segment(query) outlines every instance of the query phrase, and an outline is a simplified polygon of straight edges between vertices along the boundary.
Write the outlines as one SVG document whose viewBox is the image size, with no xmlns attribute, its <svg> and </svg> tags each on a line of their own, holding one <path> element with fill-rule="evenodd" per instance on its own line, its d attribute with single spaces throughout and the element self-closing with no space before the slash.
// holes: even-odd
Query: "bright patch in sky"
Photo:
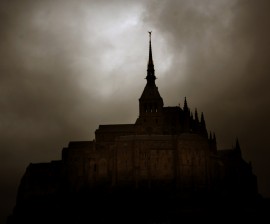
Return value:
<svg viewBox="0 0 270 224">
<path fill-rule="evenodd" d="M 32 46 L 28 49 L 38 49 L 47 60 L 54 58 L 56 54 L 63 55 L 66 60 L 66 66 L 70 69 L 74 71 L 79 87 L 90 94 L 94 94 L 102 98 L 107 98 L 119 91 L 125 91 L 124 88 L 137 88 L 136 85 L 141 86 L 145 84 L 145 80 L 147 65 L 149 44 L 148 31 L 153 31 L 152 40 L 153 55 L 154 59 L 156 74 L 158 78 L 162 77 L 171 66 L 172 56 L 161 33 L 155 30 L 143 20 L 144 9 L 141 4 L 129 2 L 120 4 L 108 3 L 86 4 L 72 8 L 63 8 L 59 11 L 54 8 L 47 8 L 43 5 L 36 10 L 33 16 L 33 27 L 34 31 L 40 33 L 40 38 L 38 44 L 39 48 L 35 47 L 35 42 L 28 42 Z"/>
<path fill-rule="evenodd" d="M 142 13 L 143 11 L 140 5 L 131 5 L 128 11 L 124 8 L 116 13 L 113 13 L 114 9 L 109 7 L 101 9 L 102 14 L 95 14 L 88 12 L 86 18 L 87 18 L 86 31 L 83 38 L 85 39 L 86 44 L 93 45 L 98 48 L 97 53 L 99 68 L 99 75 L 97 78 L 100 83 L 98 91 L 100 97 L 109 97 L 120 88 L 123 88 L 123 84 L 128 84 L 125 86 L 133 86 L 134 80 L 144 81 L 146 74 L 149 44 L 148 33 L 147 31 L 152 30 L 153 32 L 152 44 L 153 48 L 153 55 L 155 64 L 155 68 L 160 78 L 171 65 L 171 59 L 162 36 L 147 26 L 142 20 Z M 90 83 L 92 78 L 89 74 L 89 79 L 82 82 L 84 83 Z M 113 16 L 104 18 L 105 13 Z"/>
</svg>

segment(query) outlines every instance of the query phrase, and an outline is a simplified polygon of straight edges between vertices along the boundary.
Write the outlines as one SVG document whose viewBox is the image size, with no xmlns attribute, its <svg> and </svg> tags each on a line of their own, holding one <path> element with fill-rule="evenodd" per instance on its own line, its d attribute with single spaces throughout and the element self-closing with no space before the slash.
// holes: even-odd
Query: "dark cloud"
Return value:
<svg viewBox="0 0 270 224">
<path fill-rule="evenodd" d="M 57 1 L 29 1 L 0 1 L 0 10 L 0 123 L 0 199 L 0 223 L 4 223 L 7 215 L 10 214 L 15 204 L 16 193 L 20 179 L 29 163 L 47 162 L 61 158 L 61 149 L 67 145 L 70 140 L 93 140 L 95 130 L 100 123 L 124 122 L 135 122 L 137 111 L 137 97 L 133 91 L 133 87 L 124 86 L 121 92 L 119 84 L 127 83 L 128 76 L 122 74 L 127 71 L 116 66 L 116 62 L 122 66 L 126 63 L 127 57 L 119 59 L 111 53 L 116 50 L 109 40 L 113 37 L 114 29 L 128 12 L 116 13 L 135 3 L 123 3 L 119 1 Z M 131 96 L 134 100 L 133 107 L 128 108 L 124 107 L 130 100 Z M 119 117 L 119 108 L 125 108 L 124 112 Z M 136 12 L 136 8 L 130 6 L 130 10 Z M 131 94 L 122 94 L 128 90 Z M 135 115 L 129 112 L 133 110 Z M 129 60 L 134 58 L 130 55 Z"/>
<path fill-rule="evenodd" d="M 0 130 L 1 134 L 0 139 L 1 144 L 0 149 L 1 201 L 0 210 L 2 223 L 15 204 L 16 191 L 20 180 L 27 165 L 31 162 L 42 162 L 60 158 L 61 150 L 71 139 L 86 138 L 88 129 L 95 126 L 95 109 L 92 114 L 85 98 L 91 103 L 92 95 L 85 95 L 76 78 L 80 75 L 71 65 L 75 60 L 80 46 L 76 43 L 77 37 L 76 30 L 72 32 L 67 32 L 68 27 L 55 18 L 56 25 L 50 19 L 49 13 L 55 14 L 51 7 L 47 6 L 48 12 L 39 20 L 34 18 L 43 11 L 35 1 L 29 1 L 22 4 L 17 1 L 12 3 L 1 1 L 0 6 L 1 15 L 0 46 Z M 94 67 L 89 73 L 95 73 Z"/>
<path fill-rule="evenodd" d="M 14 206 L 17 187 L 27 165 L 31 162 L 43 162 L 60 159 L 61 149 L 72 140 L 92 139 L 99 124 L 112 123 L 133 123 L 138 115 L 138 100 L 145 84 L 145 73 L 147 58 L 147 29 L 153 29 L 153 50 L 159 89 L 166 105 L 182 104 L 184 96 L 187 96 L 191 108 L 204 112 L 208 128 L 216 132 L 219 148 L 230 147 L 238 135 L 245 159 L 253 161 L 254 171 L 258 176 L 260 191 L 265 195 L 270 196 L 270 178 L 267 172 L 270 168 L 268 161 L 270 155 L 268 139 L 270 106 L 269 102 L 270 88 L 268 88 L 270 67 L 269 60 L 270 37 L 269 24 L 270 18 L 268 1 L 227 0 L 221 1 L 207 0 L 201 1 L 175 0 L 142 2 L 134 1 L 38 1 L 28 0 L 26 1 L 0 1 L 0 8 L 0 143 L 1 213 L 1 223 Z"/>
<path fill-rule="evenodd" d="M 270 4 L 267 0 L 258 2 L 241 0 L 235 1 L 167 1 L 157 4 L 155 0 L 150 2 L 145 17 L 146 22 L 153 24 L 158 34 L 165 38 L 172 57 L 172 65 L 163 77 L 160 85 L 164 90 L 163 96 L 172 101 L 176 102 L 180 97 L 187 96 L 192 107 L 204 112 L 209 129 L 216 132 L 219 148 L 226 148 L 232 146 L 237 135 L 239 137 L 244 156 L 247 160 L 251 160 L 254 166 L 254 172 L 258 175 L 260 192 L 266 195 L 270 195 L 269 169 L 270 147 L 268 140 L 270 122 L 269 118 L 270 106 L 269 101 L 270 91 L 269 87 L 270 77 L 270 66 L 269 62 L 270 54 L 270 32 L 268 28 L 270 19 Z"/>
</svg>

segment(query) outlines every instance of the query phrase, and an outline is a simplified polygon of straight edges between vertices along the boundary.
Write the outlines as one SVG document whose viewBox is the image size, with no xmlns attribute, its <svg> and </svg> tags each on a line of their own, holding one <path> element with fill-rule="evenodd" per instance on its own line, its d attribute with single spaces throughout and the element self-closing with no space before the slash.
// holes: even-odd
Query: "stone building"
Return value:
<svg viewBox="0 0 270 224">
<path fill-rule="evenodd" d="M 252 172 L 251 164 L 244 161 L 238 141 L 233 149 L 217 150 L 215 134 L 208 133 L 203 113 L 199 116 L 196 109 L 193 116 L 185 97 L 183 109 L 179 106 L 164 107 L 163 100 L 155 83 L 156 78 L 152 55 L 151 38 L 150 33 L 149 48 L 149 57 L 147 69 L 146 84 L 139 100 L 139 115 L 134 124 L 100 125 L 95 132 L 95 139 L 91 141 L 83 141 L 71 142 L 62 151 L 62 160 L 39 164 L 29 164 L 18 190 L 17 203 L 14 212 L 14 217 L 18 216 L 23 206 L 28 205 L 34 210 L 35 206 L 29 205 L 34 201 L 61 194 L 61 192 L 80 192 L 86 189 L 91 190 L 101 189 L 105 190 L 122 188 L 137 189 L 156 189 L 176 191 L 185 196 L 199 194 L 245 197 L 252 197 L 257 195 L 257 178 Z M 45 202 L 46 208 L 51 207 Z"/>
<path fill-rule="evenodd" d="M 215 134 L 208 136 L 203 112 L 200 117 L 195 109 L 194 118 L 185 98 L 183 109 L 179 106 L 171 107 L 164 107 L 163 100 L 155 83 L 156 79 L 152 55 L 151 38 L 149 44 L 149 58 L 146 78 L 147 82 L 139 101 L 139 116 L 134 124 L 100 125 L 95 132 L 95 141 L 70 142 L 67 148 L 63 148 L 62 158 L 64 173 L 70 187 L 74 190 L 78 190 L 83 187 L 93 187 L 102 185 L 110 187 L 127 186 L 138 188 L 143 187 L 153 188 L 162 186 L 176 188 L 186 191 L 201 191 L 208 192 L 220 187 L 231 186 L 229 191 L 239 190 L 240 186 L 245 185 L 245 189 L 249 189 L 249 193 L 256 193 L 257 185 L 256 178 L 252 173 L 251 165 L 242 160 L 238 141 L 235 149 L 225 150 L 217 150 Z M 231 175 L 236 175 L 237 181 L 232 182 Z"/>
</svg>

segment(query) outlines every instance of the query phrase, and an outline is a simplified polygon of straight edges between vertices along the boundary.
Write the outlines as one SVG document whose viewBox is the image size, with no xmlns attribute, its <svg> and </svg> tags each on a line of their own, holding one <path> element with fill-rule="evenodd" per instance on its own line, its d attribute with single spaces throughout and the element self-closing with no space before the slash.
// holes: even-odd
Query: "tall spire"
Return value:
<svg viewBox="0 0 270 224">
<path fill-rule="evenodd" d="M 147 75 L 146 80 L 147 78 L 147 84 L 155 84 L 155 78 L 156 80 L 155 73 L 153 59 L 152 55 L 151 38 L 152 31 L 148 31 L 149 35 L 149 58 L 148 62 Z"/>
<path fill-rule="evenodd" d="M 151 39 L 151 37 L 152 31 L 148 31 L 149 33 L 149 54 L 148 69 L 151 67 L 154 67 L 152 55 Z"/>
</svg>

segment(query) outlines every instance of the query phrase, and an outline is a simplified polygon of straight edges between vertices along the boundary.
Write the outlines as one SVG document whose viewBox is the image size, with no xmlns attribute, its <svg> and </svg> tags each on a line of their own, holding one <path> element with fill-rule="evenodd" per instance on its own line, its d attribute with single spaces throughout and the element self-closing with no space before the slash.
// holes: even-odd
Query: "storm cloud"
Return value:
<svg viewBox="0 0 270 224">
<path fill-rule="evenodd" d="M 138 115 L 138 100 L 145 84 L 148 49 L 148 29 L 153 31 L 152 46 L 158 86 L 166 106 L 182 105 L 186 95 L 190 108 L 204 113 L 208 130 L 216 132 L 219 149 L 230 148 L 238 136 L 244 158 L 248 161 L 252 161 L 254 173 L 258 176 L 259 190 L 264 196 L 270 196 L 270 176 L 269 172 L 270 144 L 268 140 L 269 130 L 270 98 L 270 65 L 269 61 L 270 55 L 270 5 L 269 1 L 233 0 L 214 0 L 116 1 L 89 1 L 85 0 L 73 1 L 46 1 L 20 0 L 8 1 L 0 1 L 0 166 L 1 221 L 3 222 L 14 206 L 18 184 L 29 162 L 46 162 L 61 159 L 61 149 L 72 140 L 92 140 L 98 124 L 119 123 L 134 123 Z"/>
<path fill-rule="evenodd" d="M 266 1 L 255 2 L 246 0 L 218 1 L 176 1 L 170 0 L 158 4 L 154 1 L 148 5 L 148 12 L 145 16 L 145 21 L 153 24 L 158 34 L 165 38 L 171 60 L 171 66 L 160 78 L 160 86 L 167 102 L 174 103 L 182 96 L 186 96 L 192 108 L 196 107 L 205 114 L 208 130 L 214 131 L 217 135 L 218 148 L 230 148 L 235 142 L 235 137 L 239 138 L 245 160 L 252 162 L 254 171 L 258 176 L 259 190 L 262 194 L 269 196 L 270 183 L 269 178 L 269 161 L 270 155 L 269 151 L 270 145 L 268 139 L 269 133 L 270 91 L 269 87 L 270 77 L 270 65 L 269 61 L 270 55 L 270 35 L 269 26 L 270 16 L 268 12 L 270 8 L 270 3 Z"/>
</svg>

